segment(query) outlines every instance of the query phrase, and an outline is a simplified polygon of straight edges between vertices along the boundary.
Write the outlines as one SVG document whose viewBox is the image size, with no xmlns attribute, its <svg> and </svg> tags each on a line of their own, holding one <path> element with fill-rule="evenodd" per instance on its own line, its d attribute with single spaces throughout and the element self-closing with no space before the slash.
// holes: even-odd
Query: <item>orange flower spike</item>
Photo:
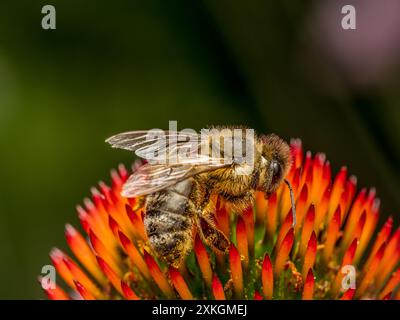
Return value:
<svg viewBox="0 0 400 320">
<path fill-rule="evenodd" d="M 216 209 L 216 219 L 218 228 L 229 238 L 230 236 L 230 226 L 229 215 L 225 206 L 226 205 L 223 205 Z"/>
<path fill-rule="evenodd" d="M 315 262 L 317 247 L 317 239 L 314 231 L 313 231 L 308 242 L 307 249 L 304 258 L 302 272 L 303 280 L 305 280 L 309 269 L 313 268 Z"/>
<path fill-rule="evenodd" d="M 306 156 L 305 158 L 300 181 L 300 188 L 304 188 L 303 187 L 306 182 L 306 180 L 309 170 L 312 169 L 312 153 L 309 151 L 306 152 Z"/>
<path fill-rule="evenodd" d="M 126 282 L 122 281 L 121 282 L 121 287 L 123 295 L 127 300 L 140 300 L 140 299 L 130 287 Z"/>
<path fill-rule="evenodd" d="M 153 258 L 145 249 L 144 252 L 144 259 L 146 263 L 152 277 L 155 282 L 160 289 L 164 294 L 166 296 L 170 298 L 174 297 L 174 293 L 171 287 L 166 278 Z"/>
<path fill-rule="evenodd" d="M 57 248 L 53 248 L 50 253 L 50 258 L 59 275 L 61 275 L 62 278 L 65 282 L 70 288 L 75 289 L 74 278 L 71 272 L 66 265 L 64 261 L 65 254 L 60 250 Z"/>
<path fill-rule="evenodd" d="M 43 277 L 38 277 L 38 280 L 44 292 L 48 298 L 48 299 L 53 300 L 69 300 L 70 298 L 65 292 L 65 291 L 60 288 L 57 284 L 53 282 L 48 279 L 44 279 Z"/>
<path fill-rule="evenodd" d="M 398 228 L 391 238 L 388 243 L 377 274 L 377 286 L 379 287 L 383 286 L 385 280 L 389 275 L 399 261 L 400 255 L 400 228 Z"/>
<path fill-rule="evenodd" d="M 106 210 L 106 200 L 104 195 L 99 192 L 97 188 L 93 187 L 91 189 L 92 199 L 94 206 L 93 214 L 99 217 L 99 218 L 104 225 L 107 221 L 107 218 L 108 214 Z M 85 202 L 85 204 L 87 208 L 91 207 L 90 202 L 87 202 L 87 205 Z"/>
<path fill-rule="evenodd" d="M 125 206 L 125 210 L 128 217 L 133 227 L 133 233 L 138 237 L 146 241 L 147 239 L 143 223 L 141 216 L 141 210 L 135 211 L 134 212 L 130 206 L 131 205 L 126 204 Z"/>
<path fill-rule="evenodd" d="M 277 278 L 281 273 L 282 272 L 287 261 L 294 242 L 294 231 L 292 227 L 287 233 L 277 253 L 274 266 L 274 273 Z"/>
<path fill-rule="evenodd" d="M 291 208 L 290 192 L 289 191 L 287 187 L 286 187 L 282 184 L 278 190 L 277 189 L 278 203 L 278 212 L 280 212 L 279 219 L 279 221 L 283 221 L 285 217 L 285 213 L 287 213 Z"/>
<path fill-rule="evenodd" d="M 276 192 L 272 194 L 268 200 L 268 206 L 266 212 L 265 219 L 265 223 L 267 235 L 271 238 L 272 238 L 276 231 L 277 225 L 277 209 L 278 207 L 277 196 Z"/>
<path fill-rule="evenodd" d="M 213 276 L 212 285 L 212 289 L 215 300 L 226 300 L 226 299 L 223 287 L 220 281 L 216 275 Z"/>
<path fill-rule="evenodd" d="M 243 293 L 243 276 L 241 262 L 240 256 L 238 251 L 235 246 L 232 244 L 230 246 L 229 254 L 230 268 L 231 272 L 231 276 L 233 283 L 235 295 L 238 298 L 242 297 Z"/>
<path fill-rule="evenodd" d="M 300 247 L 299 257 L 303 258 L 307 248 L 308 242 L 312 233 L 314 228 L 315 214 L 315 206 L 311 205 L 309 208 L 304 221 L 301 234 Z"/>
<path fill-rule="evenodd" d="M 339 205 L 341 209 L 341 221 L 345 221 L 345 220 L 347 213 L 346 208 L 348 207 L 349 197 L 349 190 L 346 186 L 340 197 L 339 204 Z"/>
<path fill-rule="evenodd" d="M 336 176 L 333 183 L 330 202 L 329 207 L 328 217 L 328 221 L 332 218 L 333 214 L 336 209 L 339 202 L 342 194 L 345 188 L 345 185 L 347 177 L 347 167 L 342 167 L 339 172 Z"/>
<path fill-rule="evenodd" d="M 236 232 L 237 246 L 241 259 L 243 262 L 245 269 L 247 269 L 249 261 L 248 238 L 247 240 L 246 230 L 246 226 L 242 218 L 242 217 L 239 216 L 237 221 Z"/>
<path fill-rule="evenodd" d="M 121 285 L 120 281 L 121 281 L 119 277 L 113 269 L 109 266 L 105 260 L 98 256 L 97 255 L 97 260 L 100 267 L 111 283 L 116 290 L 121 294 L 123 294 L 122 292 Z"/>
<path fill-rule="evenodd" d="M 81 296 L 84 300 L 96 300 L 96 298 L 87 290 L 86 289 L 79 281 L 74 280 L 75 286 L 77 290 Z"/>
<path fill-rule="evenodd" d="M 247 238 L 248 248 L 250 252 L 251 255 L 255 254 L 254 253 L 254 242 L 255 244 L 254 237 L 255 237 L 254 232 L 254 215 L 253 208 L 254 207 L 250 206 L 242 213 L 242 217 L 245 225 L 245 229 Z"/>
<path fill-rule="evenodd" d="M 92 230 L 90 230 L 89 233 L 90 243 L 91 243 L 96 254 L 105 260 L 111 267 L 114 271 L 115 270 L 120 276 L 122 273 L 117 262 L 116 256 L 116 252 L 108 250 L 100 239 L 96 236 Z"/>
<path fill-rule="evenodd" d="M 105 278 L 99 267 L 97 263 L 96 258 L 88 244 L 85 239 L 74 227 L 69 224 L 65 225 L 65 236 L 68 244 L 74 254 L 88 271 L 101 283 L 104 283 Z"/>
<path fill-rule="evenodd" d="M 91 229 L 95 231 L 100 234 L 100 233 L 104 232 L 103 227 L 102 225 L 99 225 L 98 221 L 88 212 L 90 211 L 85 209 L 81 206 L 77 206 L 76 208 L 78 215 L 78 217 L 84 230 L 87 234 L 89 233 L 89 229 Z M 87 199 L 87 203 L 91 201 Z"/>
<path fill-rule="evenodd" d="M 346 212 L 350 211 L 349 210 L 355 195 L 357 184 L 357 177 L 353 175 L 352 175 L 347 182 L 346 187 L 348 190 L 349 197 L 346 209 Z"/>
<path fill-rule="evenodd" d="M 257 223 L 259 223 L 263 222 L 267 213 L 268 201 L 269 200 L 265 199 L 265 193 L 260 191 L 256 191 L 255 194 L 255 199 L 256 215 Z"/>
<path fill-rule="evenodd" d="M 112 189 L 115 190 L 121 190 L 122 188 L 123 183 L 124 183 L 120 176 L 118 171 L 114 169 L 113 168 L 110 172 L 111 180 Z"/>
<path fill-rule="evenodd" d="M 316 233 L 318 234 L 325 224 L 326 215 L 328 211 L 331 192 L 331 187 L 327 186 L 322 196 L 321 200 L 316 207 L 316 213 L 315 222 L 314 224 Z"/>
<path fill-rule="evenodd" d="M 359 239 L 362 235 L 364 228 L 367 214 L 365 210 L 360 217 L 355 229 L 352 236 L 352 240 L 356 238 Z M 348 244 L 343 241 L 341 245 L 343 247 L 341 248 L 345 248 L 349 245 Z"/>
<path fill-rule="evenodd" d="M 392 292 L 396 289 L 396 287 L 400 285 L 400 266 L 392 275 L 391 277 L 384 288 L 379 295 L 379 299 L 383 299 L 386 295 Z"/>
<path fill-rule="evenodd" d="M 323 252 L 322 253 L 322 257 L 324 261 L 325 264 L 328 264 L 331 258 L 338 236 L 340 228 L 341 222 L 341 218 L 340 207 L 339 205 L 333 216 L 328 226 L 326 240 L 324 246 Z"/>
<path fill-rule="evenodd" d="M 326 161 L 323 168 L 323 174 L 322 178 L 321 187 L 322 190 L 326 190 L 326 188 L 330 185 L 331 181 L 332 174 L 331 171 L 331 166 L 329 161 Z"/>
<path fill-rule="evenodd" d="M 294 173 L 293 177 L 291 181 L 294 195 L 295 201 L 297 198 L 298 194 L 300 185 L 301 173 L 301 168 L 297 168 Z"/>
<path fill-rule="evenodd" d="M 347 249 L 343 257 L 342 261 L 341 266 L 338 271 L 332 287 L 332 294 L 335 298 L 339 293 L 340 287 L 341 287 L 341 283 L 343 278 L 342 269 L 343 267 L 348 265 L 352 265 L 355 254 L 357 249 L 358 244 L 358 240 L 359 239 L 355 238 Z"/>
<path fill-rule="evenodd" d="M 302 222 L 307 211 L 309 206 L 309 195 L 308 188 L 307 184 L 305 184 L 302 189 L 300 193 L 300 195 L 297 201 L 296 207 L 296 211 L 297 219 L 295 229 L 296 233 L 300 228 L 302 224 Z"/>
<path fill-rule="evenodd" d="M 344 235 L 343 241 L 347 243 L 351 242 L 351 237 L 359 219 L 359 218 L 363 211 L 363 207 L 364 207 L 367 200 L 366 194 L 366 190 L 365 188 L 360 191 L 353 204 L 348 217 L 347 222 L 345 226 Z"/>
<path fill-rule="evenodd" d="M 191 293 L 184 279 L 177 269 L 170 267 L 169 272 L 170 277 L 173 284 L 180 297 L 184 300 L 193 300 L 194 298 Z"/>
<path fill-rule="evenodd" d="M 314 286 L 315 278 L 314 280 L 314 275 L 311 268 L 310 268 L 307 273 L 307 274 L 304 285 L 303 290 L 302 296 L 302 300 L 312 300 L 313 298 Z"/>
<path fill-rule="evenodd" d="M 274 249 L 275 251 L 279 249 L 284 238 L 292 227 L 293 223 L 293 217 L 292 210 L 290 210 L 285 219 L 283 223 L 280 228 L 277 240 Z"/>
<path fill-rule="evenodd" d="M 319 201 L 319 200 L 324 189 L 321 189 L 321 184 L 323 176 L 323 171 L 324 163 L 326 158 L 325 154 L 321 153 L 317 153 L 314 158 L 314 160 L 312 166 L 312 178 L 310 198 L 311 202 L 316 203 L 314 202 Z"/>
<path fill-rule="evenodd" d="M 383 243 L 373 259 L 369 267 L 364 274 L 364 277 L 361 282 L 357 289 L 356 293 L 356 297 L 360 297 L 365 291 L 371 283 L 373 280 L 375 276 L 385 251 L 386 245 L 386 243 Z"/>
<path fill-rule="evenodd" d="M 261 278 L 262 280 L 262 286 L 264 297 L 269 300 L 271 300 L 273 295 L 274 281 L 273 275 L 272 264 L 270 258 L 268 254 L 266 254 L 263 261 Z"/>
<path fill-rule="evenodd" d="M 74 279 L 75 280 L 79 282 L 89 294 L 99 298 L 102 296 L 100 290 L 86 274 L 86 273 L 81 270 L 71 259 L 64 255 L 63 260 L 65 264 L 70 271 Z M 76 287 L 76 282 L 75 285 Z"/>
<path fill-rule="evenodd" d="M 297 168 L 301 167 L 303 160 L 303 152 L 302 143 L 300 139 L 291 139 L 290 144 L 291 153 L 293 161 L 293 168 L 297 169 Z"/>
<path fill-rule="evenodd" d="M 127 169 L 126 168 L 124 164 L 119 164 L 118 167 L 118 173 L 122 181 L 122 183 L 126 182 L 130 174 L 129 174 Z"/>
<path fill-rule="evenodd" d="M 377 223 L 378 223 L 379 215 L 380 200 L 379 199 L 375 199 L 373 207 L 371 209 L 367 215 L 366 223 L 365 224 L 360 241 L 359 247 L 356 254 L 355 261 L 358 262 L 361 258 L 365 250 L 369 243 L 372 236 L 375 231 Z"/>
<path fill-rule="evenodd" d="M 204 279 L 206 283 L 210 288 L 212 284 L 212 275 L 213 277 L 210 261 L 205 247 L 200 239 L 198 235 L 196 235 L 194 249 L 197 260 L 198 263 Z"/>
<path fill-rule="evenodd" d="M 356 290 L 351 288 L 349 288 L 342 296 L 340 299 L 341 300 L 352 300 L 354 296 Z"/>
<path fill-rule="evenodd" d="M 129 257 L 133 264 L 136 266 L 146 279 L 150 279 L 151 278 L 149 270 L 142 256 L 139 252 L 136 247 L 125 234 L 121 231 L 118 232 L 118 237 L 123 248 L 126 253 Z"/>
<path fill-rule="evenodd" d="M 392 230 L 393 224 L 393 218 L 391 217 L 390 216 L 378 234 L 376 239 L 370 252 L 370 254 L 365 264 L 364 265 L 364 272 L 369 266 L 376 253 L 383 243 L 388 241 L 386 240 L 388 240 Z"/>
<path fill-rule="evenodd" d="M 118 233 L 120 229 L 119 225 L 118 224 L 110 214 L 109 217 L 108 221 L 109 227 L 112 232 L 116 238 L 117 240 L 118 238 Z"/>
<path fill-rule="evenodd" d="M 342 263 L 342 267 L 346 265 L 351 265 L 354 259 L 355 254 L 358 246 L 358 240 L 359 239 L 355 238 L 350 245 L 346 251 L 343 257 Z"/>
</svg>

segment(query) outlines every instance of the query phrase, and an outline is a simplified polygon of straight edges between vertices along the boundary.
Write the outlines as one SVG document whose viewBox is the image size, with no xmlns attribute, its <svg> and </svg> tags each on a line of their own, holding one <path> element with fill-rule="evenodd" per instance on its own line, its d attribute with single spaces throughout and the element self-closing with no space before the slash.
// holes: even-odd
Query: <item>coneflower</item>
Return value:
<svg viewBox="0 0 400 320">
<path fill-rule="evenodd" d="M 58 249 L 53 249 L 50 254 L 52 263 L 68 289 L 63 289 L 58 285 L 43 290 L 50 299 L 214 299 L 218 300 L 231 299 L 400 299 L 400 265 L 400 228 L 393 232 L 393 220 L 390 216 L 376 235 L 380 204 L 375 189 L 356 191 L 357 178 L 348 175 L 347 167 L 342 167 L 335 177 L 331 178 L 331 167 L 324 154 L 319 153 L 314 156 L 308 151 L 304 158 L 301 140 L 292 140 L 291 145 L 293 164 L 287 178 L 292 183 L 297 209 L 297 222 L 294 227 L 289 190 L 282 185 L 267 201 L 261 192 L 257 192 L 255 204 L 243 212 L 232 212 L 227 204 L 217 198 L 215 220 L 218 226 L 231 240 L 230 252 L 225 255 L 213 251 L 196 236 L 193 240 L 193 249 L 179 270 L 171 267 L 156 257 L 149 246 L 143 223 L 143 198 L 122 198 L 119 192 L 130 174 L 123 165 L 111 172 L 111 188 L 103 183 L 92 189 L 92 198 L 84 200 L 84 205 L 76 207 L 84 235 L 68 223 L 65 229 L 66 240 L 75 259 Z M 354 286 L 347 278 L 355 275 Z M 347 273 L 355 269 L 355 274 Z"/>
</svg>

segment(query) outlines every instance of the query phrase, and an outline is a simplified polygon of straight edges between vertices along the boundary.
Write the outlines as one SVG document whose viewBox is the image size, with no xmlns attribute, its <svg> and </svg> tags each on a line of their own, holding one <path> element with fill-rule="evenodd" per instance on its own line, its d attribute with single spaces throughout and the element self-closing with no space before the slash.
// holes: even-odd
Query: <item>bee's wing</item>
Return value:
<svg viewBox="0 0 400 320">
<path fill-rule="evenodd" d="M 182 164 L 191 164 L 198 165 L 223 163 L 228 164 L 233 162 L 232 155 L 225 155 L 224 146 L 219 139 L 214 139 L 212 134 L 209 136 L 196 133 L 195 131 L 185 130 L 179 132 L 175 131 L 149 130 L 151 131 L 134 131 L 117 134 L 111 137 L 106 140 L 113 148 L 117 148 L 134 151 L 136 155 L 147 160 L 153 164 L 167 164 L 171 165 Z M 229 137 L 228 141 L 237 146 L 247 141 L 244 136 Z M 254 145 L 254 140 L 251 140 L 251 145 Z"/>
<path fill-rule="evenodd" d="M 193 131 L 153 131 L 135 131 L 127 132 L 115 135 L 106 140 L 113 147 L 133 151 L 139 156 L 150 161 L 135 171 L 125 184 L 123 188 L 122 195 L 126 197 L 135 197 L 150 194 L 164 189 L 180 181 L 206 171 L 211 171 L 220 168 L 232 165 L 235 160 L 231 157 L 227 157 L 224 153 L 224 146 L 220 143 L 219 139 L 212 139 L 213 136 L 203 136 Z M 234 138 L 231 143 L 243 143 L 243 138 Z M 154 158 L 154 154 L 163 154 L 164 158 Z"/>
<path fill-rule="evenodd" d="M 145 164 L 137 169 L 129 178 L 123 187 L 121 195 L 127 198 L 147 195 L 164 189 L 177 183 L 178 182 L 203 172 L 215 170 L 215 169 L 227 166 L 226 164 L 203 164 L 195 163 L 180 164 L 173 166 L 157 165 Z"/>
<path fill-rule="evenodd" d="M 107 139 L 106 142 L 110 144 L 114 148 L 118 148 L 136 152 L 137 156 L 147 159 L 146 155 L 151 155 L 163 152 L 168 154 L 173 151 L 176 151 L 176 148 L 189 148 L 193 144 L 199 145 L 200 141 L 200 135 L 193 131 L 179 131 L 181 132 L 173 131 L 153 130 L 145 131 L 134 131 L 121 133 L 113 136 Z M 164 139 L 160 139 L 161 136 Z"/>
</svg>

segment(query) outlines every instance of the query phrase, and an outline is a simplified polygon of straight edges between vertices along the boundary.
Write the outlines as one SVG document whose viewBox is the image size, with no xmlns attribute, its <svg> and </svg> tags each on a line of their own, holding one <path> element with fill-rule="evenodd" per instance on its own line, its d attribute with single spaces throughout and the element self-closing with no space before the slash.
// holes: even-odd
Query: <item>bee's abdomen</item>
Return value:
<svg viewBox="0 0 400 320">
<path fill-rule="evenodd" d="M 161 257 L 165 258 L 171 265 L 178 266 L 183 258 L 191 247 L 192 237 L 192 231 L 193 221 L 188 199 L 192 186 L 192 180 L 188 179 L 180 182 L 173 186 L 161 191 L 148 196 L 146 202 L 146 214 L 144 219 L 144 223 L 146 231 L 150 244 L 155 252 Z"/>
</svg>

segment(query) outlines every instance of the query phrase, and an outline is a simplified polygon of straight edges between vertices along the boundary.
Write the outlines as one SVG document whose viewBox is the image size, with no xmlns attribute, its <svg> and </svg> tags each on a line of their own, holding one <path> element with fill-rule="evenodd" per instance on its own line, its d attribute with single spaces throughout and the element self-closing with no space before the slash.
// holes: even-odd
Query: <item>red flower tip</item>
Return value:
<svg viewBox="0 0 400 320">
<path fill-rule="evenodd" d="M 243 278 L 241 262 L 240 256 L 238 251 L 235 246 L 232 244 L 230 245 L 229 256 L 231 273 L 235 294 L 237 297 L 241 297 L 243 293 Z"/>
<path fill-rule="evenodd" d="M 341 300 L 352 300 L 356 290 L 351 288 L 349 288 L 342 296 L 340 299 Z"/>
<path fill-rule="evenodd" d="M 119 276 L 116 273 L 107 263 L 105 260 L 98 256 L 96 257 L 99 265 L 103 272 L 109 280 L 115 289 L 121 294 L 122 294 L 121 284 Z"/>
<path fill-rule="evenodd" d="M 382 300 L 391 300 L 392 292 L 389 292 L 387 295 L 382 298 Z"/>
<path fill-rule="evenodd" d="M 261 281 L 262 279 L 263 293 L 265 298 L 271 300 L 273 295 L 274 282 L 272 264 L 270 258 L 268 254 L 266 254 L 263 261 L 262 270 Z"/>
<path fill-rule="evenodd" d="M 121 286 L 122 292 L 124 296 L 127 300 L 140 300 L 140 299 L 130 287 L 128 284 L 123 281 L 121 281 Z"/>
<path fill-rule="evenodd" d="M 46 283 L 44 283 L 44 278 L 40 276 L 38 279 L 39 282 L 48 299 L 53 300 L 68 300 L 70 299 L 68 295 L 58 286 L 54 283 L 46 279 Z"/>
<path fill-rule="evenodd" d="M 174 297 L 174 293 L 166 278 L 162 272 L 158 265 L 150 254 L 145 250 L 144 249 L 143 256 L 146 264 L 153 279 L 157 285 L 164 294 L 165 295 L 170 298 Z"/>
<path fill-rule="evenodd" d="M 95 300 L 95 297 L 89 292 L 86 289 L 79 281 L 74 280 L 74 283 L 77 290 L 81 296 L 84 300 Z"/>
<path fill-rule="evenodd" d="M 307 247 L 307 243 L 310 238 L 310 236 L 314 229 L 315 213 L 315 207 L 312 203 L 309 208 L 303 224 L 301 235 L 300 246 L 300 251 L 299 253 L 302 258 L 304 257 L 305 251 Z"/>
<path fill-rule="evenodd" d="M 256 300 L 263 300 L 263 298 L 261 294 L 257 291 L 256 292 L 255 290 L 253 299 Z"/>
<path fill-rule="evenodd" d="M 118 237 L 123 248 L 126 253 L 129 257 L 132 263 L 138 268 L 141 273 L 146 279 L 150 279 L 151 277 L 148 267 L 144 259 L 136 247 L 128 237 L 121 231 L 118 232 Z M 152 263 L 151 261 L 148 263 Z"/>
<path fill-rule="evenodd" d="M 276 276 L 279 276 L 281 272 L 282 272 L 287 261 L 294 241 L 294 232 L 293 228 L 290 228 L 290 229 L 287 233 L 277 253 L 274 266 L 274 272 Z"/>
<path fill-rule="evenodd" d="M 237 221 L 236 230 L 236 235 L 238 250 L 240 254 L 240 255 L 243 259 L 245 269 L 246 268 L 247 268 L 249 261 L 248 240 L 246 232 L 246 226 L 244 220 L 239 216 Z"/>
<path fill-rule="evenodd" d="M 322 253 L 323 259 L 326 265 L 329 262 L 333 252 L 340 228 L 341 222 L 341 211 L 340 206 L 338 206 L 328 226 L 326 239 L 323 252 Z"/>
<path fill-rule="evenodd" d="M 314 231 L 313 230 L 309 240 L 304 258 L 302 273 L 303 279 L 305 279 L 307 275 L 308 270 L 312 268 L 314 265 L 316 257 L 317 245 L 317 240 L 316 235 Z"/>
<path fill-rule="evenodd" d="M 196 235 L 194 249 L 196 257 L 202 273 L 204 279 L 208 286 L 211 286 L 212 278 L 212 270 L 209 258 L 206 249 L 203 244 L 198 235 Z"/>
<path fill-rule="evenodd" d="M 219 279 L 216 275 L 214 275 L 212 281 L 212 289 L 214 297 L 217 300 L 226 300 L 225 295 L 223 287 Z"/>
<path fill-rule="evenodd" d="M 247 239 L 248 247 L 251 254 L 255 253 L 254 252 L 254 215 L 253 206 L 250 206 L 246 209 L 245 209 L 242 215 L 243 220 L 245 224 L 245 228 Z"/>
<path fill-rule="evenodd" d="M 315 280 L 314 275 L 311 268 L 308 271 L 304 285 L 303 289 L 302 298 L 304 300 L 312 300 L 314 288 L 314 284 Z"/>
<path fill-rule="evenodd" d="M 118 235 L 119 227 L 118 223 L 113 219 L 111 215 L 109 215 L 108 218 L 109 218 L 108 220 L 109 226 L 113 234 L 116 236 Z"/>
<path fill-rule="evenodd" d="M 170 277 L 173 284 L 176 290 L 180 296 L 183 300 L 192 300 L 194 299 L 184 279 L 177 269 L 170 267 L 169 272 Z"/>
</svg>

